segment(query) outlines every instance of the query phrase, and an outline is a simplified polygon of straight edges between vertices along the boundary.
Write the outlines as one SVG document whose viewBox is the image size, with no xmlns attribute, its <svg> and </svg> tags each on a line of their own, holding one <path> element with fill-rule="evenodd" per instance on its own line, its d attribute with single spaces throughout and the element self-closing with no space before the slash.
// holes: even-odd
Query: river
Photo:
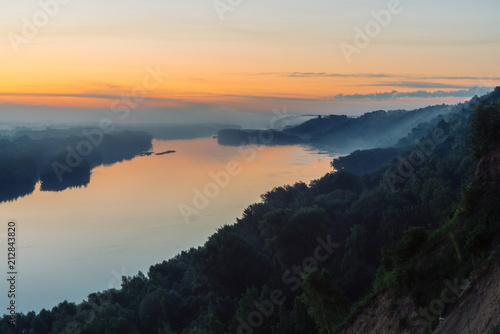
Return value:
<svg viewBox="0 0 500 334">
<path fill-rule="evenodd" d="M 69 189 L 59 192 L 41 192 L 39 183 L 31 195 L 0 205 L 0 220 L 5 231 L 0 231 L 2 248 L 6 249 L 7 221 L 15 220 L 17 227 L 18 265 L 17 310 L 25 313 L 32 310 L 50 309 L 65 300 L 79 303 L 91 293 L 110 288 L 119 288 L 122 275 L 133 276 L 140 270 L 146 275 L 149 266 L 170 258 L 183 250 L 200 246 L 222 225 L 234 223 L 248 205 L 260 201 L 260 195 L 277 186 L 303 181 L 307 183 L 331 171 L 329 155 L 303 146 L 245 147 L 218 146 L 216 138 L 175 141 L 153 140 L 153 149 L 156 153 L 171 150 L 177 151 L 171 154 L 143 156 L 108 166 L 100 166 L 93 170 L 90 182 L 86 187 Z M 1 280 L 0 289 L 6 294 L 8 289 L 6 280 Z M 5 257 L 3 272 L 7 272 Z"/>
</svg>

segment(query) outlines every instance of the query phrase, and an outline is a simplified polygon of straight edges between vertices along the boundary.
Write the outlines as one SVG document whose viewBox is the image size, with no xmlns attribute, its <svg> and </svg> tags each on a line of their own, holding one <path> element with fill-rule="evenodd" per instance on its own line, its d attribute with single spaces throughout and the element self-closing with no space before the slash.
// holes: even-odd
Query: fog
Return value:
<svg viewBox="0 0 500 334">
<path fill-rule="evenodd" d="M 36 136 L 44 136 L 20 131 L 19 127 L 36 130 L 98 127 L 101 122 L 111 124 L 116 130 L 125 129 L 148 131 L 157 139 L 189 139 L 212 136 L 222 129 L 272 129 L 281 130 L 295 126 L 320 115 L 346 115 L 350 117 L 361 116 L 379 109 L 390 110 L 413 110 L 428 106 L 431 102 L 436 101 L 435 108 L 409 113 L 404 117 L 398 116 L 393 128 L 376 132 L 376 126 L 372 124 L 373 118 L 357 120 L 353 125 L 362 135 L 358 139 L 353 131 L 339 131 L 331 138 L 319 133 L 299 133 L 299 136 L 322 143 L 336 146 L 346 140 L 359 144 L 361 139 L 364 144 L 359 147 L 351 147 L 351 149 L 361 148 L 382 147 L 393 144 L 421 122 L 427 122 L 439 114 L 451 112 L 441 103 L 446 102 L 452 105 L 466 98 L 461 97 L 415 100 L 408 99 L 378 100 L 359 95 L 342 98 L 337 97 L 334 102 L 323 102 L 326 107 L 318 112 L 314 111 L 306 112 L 304 106 L 285 103 L 293 101 L 277 100 L 268 104 L 278 106 L 267 111 L 247 111 L 225 108 L 217 108 L 203 104 L 195 104 L 182 109 L 162 108 L 140 105 L 130 106 L 122 102 L 119 107 L 99 108 L 80 108 L 45 106 L 41 105 L 37 106 L 8 104 L 0 104 L 0 135 L 12 135 L 19 133 Z M 368 138 L 368 133 L 377 132 Z M 303 110 L 296 110 L 302 106 Z M 51 135 L 58 134 L 52 131 Z"/>
<path fill-rule="evenodd" d="M 290 112 L 285 107 L 281 110 L 265 112 L 250 112 L 231 109 L 209 109 L 191 110 L 159 109 L 128 110 L 122 109 L 114 112 L 110 109 L 99 109 L 65 108 L 60 107 L 16 105 L 2 104 L 0 108 L 0 126 L 5 127 L 7 122 L 12 125 L 29 124 L 33 127 L 43 127 L 63 124 L 74 125 L 97 123 L 104 119 L 110 120 L 116 125 L 139 124 L 202 124 L 207 123 L 236 124 L 244 128 L 281 128 L 285 126 L 299 124 L 310 117 Z"/>
</svg>

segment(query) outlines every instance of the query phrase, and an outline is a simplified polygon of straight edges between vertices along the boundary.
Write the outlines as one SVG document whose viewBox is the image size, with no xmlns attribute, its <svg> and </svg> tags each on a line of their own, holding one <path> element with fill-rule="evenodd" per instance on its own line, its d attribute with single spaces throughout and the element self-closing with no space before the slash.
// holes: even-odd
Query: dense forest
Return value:
<svg viewBox="0 0 500 334">
<path fill-rule="evenodd" d="M 443 277 L 466 276 L 485 261 L 500 241 L 500 217 L 498 184 L 479 182 L 475 172 L 479 160 L 497 147 L 500 137 L 500 87 L 494 93 L 459 106 L 437 118 L 433 116 L 411 130 L 390 149 L 359 151 L 350 156 L 332 162 L 333 171 L 307 185 L 301 182 L 276 188 L 262 195 L 262 201 L 249 206 L 235 224 L 223 226 L 200 247 L 184 251 L 173 258 L 151 266 L 148 272 L 122 278 L 121 288 L 92 293 L 81 304 L 62 302 L 51 310 L 18 315 L 16 330 L 9 326 L 7 315 L 0 322 L 1 333 L 101 333 L 173 333 L 186 334 L 257 333 L 276 334 L 333 333 L 347 327 L 352 318 L 381 291 L 390 291 L 394 299 L 407 294 L 416 307 L 427 304 L 440 290 Z M 402 314 L 399 325 L 402 331 L 410 326 L 410 319 Z M 436 320 L 425 324 L 430 328 L 436 327 Z M 33 162 L 25 167 L 36 169 L 37 163 Z M 460 245 L 458 256 L 455 245 Z"/>
<path fill-rule="evenodd" d="M 41 181 L 41 190 L 52 191 L 59 191 L 71 187 L 85 186 L 90 180 L 91 169 L 102 164 L 110 164 L 135 157 L 151 147 L 152 136 L 144 132 L 122 131 L 110 134 L 89 130 L 83 134 L 81 129 L 56 130 L 49 129 L 44 131 L 22 130 L 13 137 L 0 137 L 0 197 L 0 202 L 12 200 L 31 193 L 35 188 L 36 182 Z"/>
</svg>

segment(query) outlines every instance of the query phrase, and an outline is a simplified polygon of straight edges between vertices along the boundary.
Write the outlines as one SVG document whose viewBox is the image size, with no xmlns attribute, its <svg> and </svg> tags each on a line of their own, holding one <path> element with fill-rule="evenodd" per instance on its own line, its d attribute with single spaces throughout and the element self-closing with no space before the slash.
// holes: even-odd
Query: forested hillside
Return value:
<svg viewBox="0 0 500 334">
<path fill-rule="evenodd" d="M 338 170 L 308 184 L 300 183 L 276 188 L 262 195 L 262 201 L 249 206 L 235 224 L 223 226 L 200 247 L 185 251 L 173 258 L 152 266 L 147 273 L 123 278 L 121 288 L 89 294 L 87 301 L 77 304 L 63 302 L 52 309 L 18 316 L 18 329 L 10 328 L 7 316 L 0 323 L 0 333 L 55 333 L 249 333 L 290 334 L 347 332 L 369 333 L 370 328 L 349 327 L 370 323 L 363 311 L 383 293 L 388 296 L 386 308 L 397 307 L 399 299 L 408 296 L 407 301 L 416 307 L 428 305 L 442 289 L 443 280 L 467 277 L 478 267 L 487 264 L 500 238 L 497 179 L 475 170 L 479 159 L 494 176 L 496 160 L 492 162 L 499 139 L 500 87 L 494 93 L 464 105 L 425 126 L 426 132 L 416 140 L 417 128 L 399 142 L 393 158 L 385 157 L 369 168 L 369 172 L 361 170 L 355 174 Z M 398 331 L 411 333 L 438 326 L 437 317 L 424 323 L 410 313 L 398 314 Z M 498 325 L 491 322 L 488 328 Z"/>
<path fill-rule="evenodd" d="M 287 127 L 281 131 L 273 130 L 226 129 L 218 131 L 218 140 L 220 144 L 237 146 L 250 144 L 273 145 L 291 145 L 299 143 L 310 145 L 338 153 L 339 152 L 344 154 L 361 149 L 385 148 L 394 146 L 403 147 L 414 144 L 436 126 L 439 121 L 452 115 L 459 113 L 462 108 L 468 109 L 470 103 L 474 103 L 474 98 L 472 101 L 452 106 L 446 105 L 431 106 L 424 108 L 412 110 L 396 110 L 386 111 L 382 110 L 365 113 L 359 117 L 348 117 L 344 115 L 329 115 L 324 117 L 320 116 L 309 120 L 299 125 Z"/>
</svg>

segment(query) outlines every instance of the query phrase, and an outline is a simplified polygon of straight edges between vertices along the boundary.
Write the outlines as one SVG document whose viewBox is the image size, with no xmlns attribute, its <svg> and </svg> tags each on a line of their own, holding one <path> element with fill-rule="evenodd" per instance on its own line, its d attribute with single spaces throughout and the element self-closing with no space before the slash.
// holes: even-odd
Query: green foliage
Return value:
<svg viewBox="0 0 500 334">
<path fill-rule="evenodd" d="M 476 256 L 487 253 L 491 247 L 498 244 L 500 229 L 500 209 L 497 200 L 500 196 L 497 190 L 495 193 L 490 193 L 488 198 L 483 205 L 484 208 L 481 212 L 474 215 L 468 220 L 460 235 L 465 246 L 464 251 L 471 255 Z"/>
<path fill-rule="evenodd" d="M 394 255 L 395 261 L 395 267 L 402 266 L 408 263 L 411 258 L 415 256 L 422 247 L 427 239 L 428 235 L 427 231 L 422 227 L 410 227 L 403 235 L 401 241 L 397 244 Z"/>
<path fill-rule="evenodd" d="M 334 159 L 331 163 L 332 168 L 338 171 L 343 171 L 358 175 L 363 175 L 372 172 L 382 165 L 390 161 L 400 153 L 399 149 L 390 147 L 392 148 L 382 148 L 367 150 L 357 150 L 346 156 L 341 156 Z"/>
<path fill-rule="evenodd" d="M 328 234 L 329 220 L 325 210 L 314 206 L 312 207 L 303 207 L 294 212 L 289 209 L 286 210 L 280 209 L 267 213 L 259 226 L 262 235 L 265 239 L 266 249 L 275 254 L 275 258 L 285 267 L 290 266 L 298 262 L 311 255 L 311 251 L 316 247 L 318 236 L 325 236 Z"/>
<path fill-rule="evenodd" d="M 408 327 L 409 323 L 409 320 L 407 316 L 401 315 L 398 319 L 398 324 L 400 329 L 404 329 Z"/>
<path fill-rule="evenodd" d="M 342 294 L 331 286 L 331 277 L 329 272 L 325 268 L 321 272 L 314 270 L 308 270 L 304 275 L 303 287 L 304 291 L 302 297 L 303 302 L 308 306 L 308 313 L 315 322 L 318 327 L 320 334 L 327 333 L 332 333 L 335 325 L 341 322 L 349 313 L 350 302 Z"/>
<path fill-rule="evenodd" d="M 465 245 L 465 250 L 472 253 L 479 252 L 483 250 L 487 250 L 489 248 L 488 245 L 490 240 L 490 236 L 488 232 L 487 228 L 484 222 L 481 222 L 471 231 L 467 234 L 466 244 Z"/>
<path fill-rule="evenodd" d="M 252 245 L 245 240 L 236 230 L 233 226 L 224 226 L 205 243 L 203 251 L 194 252 L 193 262 L 196 266 L 196 279 L 200 288 L 204 289 L 204 291 L 212 290 L 235 297 L 239 296 L 250 286 L 262 286 L 265 282 L 271 271 L 271 262 L 261 253 L 254 251 Z"/>
<path fill-rule="evenodd" d="M 333 173 L 329 173 L 320 179 L 311 182 L 311 187 L 321 194 L 327 194 L 335 190 L 351 191 L 358 194 L 362 191 L 363 185 L 360 178 L 353 174 L 346 172 L 340 171 Z"/>
<path fill-rule="evenodd" d="M 462 194 L 462 199 L 461 203 L 463 208 L 464 209 L 466 214 L 468 214 L 472 211 L 476 204 L 479 198 L 483 191 L 482 187 L 476 182 L 472 182 L 463 189 Z"/>
<path fill-rule="evenodd" d="M 500 334 L 500 324 L 495 327 L 491 329 L 490 334 Z"/>
<path fill-rule="evenodd" d="M 383 267 L 379 267 L 378 271 L 373 283 L 373 291 L 376 292 L 391 288 L 397 285 L 397 279 L 398 279 L 396 270 L 385 271 Z"/>
<path fill-rule="evenodd" d="M 470 122 L 470 132 L 469 139 L 471 152 L 473 157 L 478 160 L 488 151 L 492 149 L 497 144 L 500 139 L 500 102 L 491 103 L 483 102 L 474 110 L 474 115 Z"/>
</svg>

